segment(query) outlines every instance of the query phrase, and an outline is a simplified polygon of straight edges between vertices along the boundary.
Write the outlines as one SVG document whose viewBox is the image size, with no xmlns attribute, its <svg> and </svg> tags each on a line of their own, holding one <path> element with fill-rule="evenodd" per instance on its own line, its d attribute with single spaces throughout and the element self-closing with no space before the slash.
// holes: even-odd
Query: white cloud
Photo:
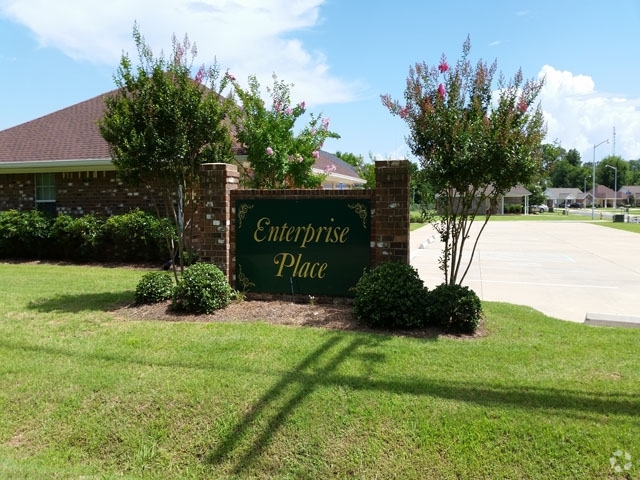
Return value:
<svg viewBox="0 0 640 480">
<path fill-rule="evenodd" d="M 583 161 L 591 161 L 593 157 L 593 146 L 606 139 L 610 140 L 610 145 L 599 147 L 596 160 L 613 153 L 613 127 L 616 131 L 615 144 L 615 154 L 627 160 L 640 159 L 640 98 L 627 98 L 618 94 L 614 95 L 598 91 L 592 78 L 584 75 L 576 75 L 567 71 L 560 71 L 549 65 L 544 65 L 538 77 L 545 77 L 545 85 L 540 95 L 541 104 L 547 123 L 547 142 L 559 141 L 564 148 L 577 150 L 581 153 Z"/>
<path fill-rule="evenodd" d="M 198 47 L 198 63 L 212 64 L 215 56 L 222 69 L 230 69 L 239 80 L 245 80 L 249 74 L 255 74 L 263 85 L 271 84 L 271 73 L 277 73 L 279 78 L 296 85 L 292 92 L 295 101 L 304 99 L 309 105 L 345 102 L 352 100 L 358 93 L 360 86 L 345 81 L 331 74 L 327 60 L 321 52 L 311 52 L 294 36 L 297 31 L 314 27 L 320 21 L 319 8 L 325 0 L 262 0 L 258 2 L 251 0 L 109 0 L 61 0 L 57 2 L 46 0 L 0 0 L 0 14 L 28 27 L 34 34 L 41 46 L 58 49 L 74 59 L 116 66 L 124 50 L 135 62 L 138 58 L 131 36 L 134 22 L 138 22 L 141 33 L 156 55 L 162 50 L 170 52 L 172 34 L 181 40 L 186 33 Z"/>
<path fill-rule="evenodd" d="M 411 153 L 409 148 L 405 142 L 398 145 L 393 149 L 391 151 L 382 153 L 378 152 L 370 152 L 371 157 L 375 160 L 389 160 L 406 159 L 415 160 Z"/>
</svg>

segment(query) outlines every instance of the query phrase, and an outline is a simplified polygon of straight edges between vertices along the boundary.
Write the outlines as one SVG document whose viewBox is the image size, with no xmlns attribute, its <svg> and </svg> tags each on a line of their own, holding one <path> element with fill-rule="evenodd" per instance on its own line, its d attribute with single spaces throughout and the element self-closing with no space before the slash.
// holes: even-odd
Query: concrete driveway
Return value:
<svg viewBox="0 0 640 480">
<path fill-rule="evenodd" d="M 490 221 L 483 232 L 470 269 L 463 283 L 473 289 L 482 300 L 505 302 L 530 306 L 552 317 L 582 323 L 586 315 L 621 316 L 633 322 L 640 322 L 640 235 L 582 222 L 560 221 L 510 222 Z M 411 232 L 411 263 L 418 271 L 426 286 L 432 288 L 443 282 L 444 277 L 437 264 L 443 247 L 433 228 L 429 225 Z M 464 258 L 468 259 L 473 244 L 467 242 Z M 481 226 L 480 222 L 474 222 L 473 233 L 477 232 Z"/>
</svg>

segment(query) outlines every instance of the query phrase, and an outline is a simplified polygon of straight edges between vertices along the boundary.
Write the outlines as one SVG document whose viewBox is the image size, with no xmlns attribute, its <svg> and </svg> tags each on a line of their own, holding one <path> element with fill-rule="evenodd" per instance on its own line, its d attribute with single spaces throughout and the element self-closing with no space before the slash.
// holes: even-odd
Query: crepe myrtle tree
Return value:
<svg viewBox="0 0 640 480">
<path fill-rule="evenodd" d="M 260 85 L 255 76 L 249 76 L 247 89 L 241 87 L 233 75 L 227 73 L 226 78 L 232 82 L 234 91 L 240 100 L 241 106 L 233 122 L 238 140 L 247 148 L 247 159 L 250 163 L 249 185 L 254 188 L 274 189 L 279 188 L 316 188 L 335 166 L 329 165 L 324 174 L 315 174 L 312 167 L 319 156 L 319 151 L 327 138 L 339 138 L 338 134 L 329 130 L 329 119 L 311 113 L 309 122 L 297 135 L 294 131 L 295 124 L 306 112 L 305 101 L 294 105 L 290 101 L 290 86 L 273 74 L 273 86 L 267 89 L 271 103 L 266 105 L 260 94 Z"/>
<path fill-rule="evenodd" d="M 190 253 L 198 196 L 199 166 L 206 162 L 227 162 L 232 160 L 232 142 L 228 126 L 229 113 L 233 108 L 233 101 L 220 95 L 228 83 L 225 77 L 221 78 L 217 64 L 207 67 L 192 68 L 198 51 L 186 35 L 181 43 L 173 36 L 171 57 L 165 58 L 162 54 L 156 58 L 140 33 L 138 27 L 134 24 L 133 35 L 140 62 L 135 67 L 127 54 L 123 54 L 114 80 L 118 88 L 115 94 L 105 97 L 106 111 L 99 123 L 100 133 L 109 145 L 112 158 L 120 179 L 132 185 L 151 184 L 158 187 L 162 194 L 162 205 L 156 205 L 157 213 L 172 219 L 178 232 L 177 241 L 170 240 L 169 248 L 177 280 L 176 261 L 182 271 L 186 254 Z"/>
<path fill-rule="evenodd" d="M 461 58 L 452 67 L 443 53 L 438 64 L 416 63 L 409 71 L 403 101 L 394 100 L 388 95 L 381 96 L 384 106 L 407 123 L 409 129 L 408 144 L 413 154 L 420 159 L 423 172 L 436 197 L 439 216 L 433 222 L 444 244 L 443 254 L 439 260 L 447 284 L 461 284 L 469 269 L 480 237 L 500 198 L 516 185 L 530 183 L 541 169 L 541 142 L 545 133 L 542 111 L 535 103 L 543 84 L 543 80 L 524 80 L 520 69 L 509 81 L 500 73 L 494 90 L 494 78 L 498 67 L 495 61 L 490 65 L 480 59 L 474 66 L 469 59 L 470 41 L 468 37 L 463 45 Z M 471 254 L 465 268 L 463 264 L 463 252 L 469 239 L 472 225 L 477 216 L 484 217 L 484 222 L 473 242 Z"/>
</svg>

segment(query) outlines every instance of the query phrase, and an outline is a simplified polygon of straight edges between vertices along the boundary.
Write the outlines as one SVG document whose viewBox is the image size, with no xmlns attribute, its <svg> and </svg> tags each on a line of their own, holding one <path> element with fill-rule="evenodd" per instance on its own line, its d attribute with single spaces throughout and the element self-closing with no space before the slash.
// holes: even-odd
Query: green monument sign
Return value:
<svg viewBox="0 0 640 480">
<path fill-rule="evenodd" d="M 354 296 L 352 289 L 370 263 L 370 201 L 366 199 L 318 199 L 293 200 L 281 199 L 236 200 L 236 267 L 237 289 L 256 292 L 343 296 Z"/>
</svg>

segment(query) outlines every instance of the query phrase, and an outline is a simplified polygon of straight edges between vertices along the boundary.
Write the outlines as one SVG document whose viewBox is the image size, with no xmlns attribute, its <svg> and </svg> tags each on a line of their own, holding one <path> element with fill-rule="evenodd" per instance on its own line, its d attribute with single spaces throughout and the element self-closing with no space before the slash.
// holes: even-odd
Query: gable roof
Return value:
<svg viewBox="0 0 640 480">
<path fill-rule="evenodd" d="M 521 185 L 517 185 L 513 187 L 503 196 L 508 197 L 516 197 L 527 196 L 531 195 L 531 192 L 523 186 Z"/>
<path fill-rule="evenodd" d="M 331 171 L 331 176 L 339 180 L 340 179 L 348 180 L 355 183 L 363 184 L 367 182 L 360 178 L 354 167 L 338 157 L 330 153 L 320 150 L 318 159 L 316 161 L 313 167 L 314 173 L 326 173 Z M 332 164 L 335 170 L 331 169 Z"/>
<path fill-rule="evenodd" d="M 622 186 L 617 192 L 621 193 L 626 196 L 627 195 L 633 195 L 635 199 L 636 198 L 640 197 L 640 186 Z"/>
<path fill-rule="evenodd" d="M 60 171 L 83 170 L 94 168 L 115 170 L 112 163 L 108 144 L 101 135 L 98 126 L 98 121 L 103 117 L 106 110 L 105 97 L 116 94 L 117 89 L 100 95 L 19 125 L 0 131 L 0 171 L 7 173 L 18 173 L 28 171 Z M 353 183 L 365 183 L 351 166 L 334 155 L 320 150 L 320 155 L 314 166 L 315 173 L 325 173 L 325 169 L 332 164 L 337 168 L 330 174 L 338 180 L 348 180 Z M 241 149 L 236 145 L 235 152 L 240 153 Z"/>
<path fill-rule="evenodd" d="M 604 185 L 596 185 L 595 192 L 595 199 L 613 199 L 616 195 L 613 190 L 608 187 Z M 590 189 L 585 196 L 592 198 L 593 196 L 593 189 Z M 619 193 L 617 198 L 620 198 Z"/>
<path fill-rule="evenodd" d="M 547 188 L 544 192 L 545 196 L 550 199 L 560 200 L 583 198 L 584 196 L 583 192 L 578 188 L 562 188 Z"/>
<path fill-rule="evenodd" d="M 109 92 L 52 113 L 31 121 L 0 131 L 0 165 L 17 162 L 38 162 L 66 160 L 110 159 L 109 147 L 106 141 L 101 136 L 96 122 L 104 115 L 105 109 L 104 97 L 113 92 Z"/>
</svg>

